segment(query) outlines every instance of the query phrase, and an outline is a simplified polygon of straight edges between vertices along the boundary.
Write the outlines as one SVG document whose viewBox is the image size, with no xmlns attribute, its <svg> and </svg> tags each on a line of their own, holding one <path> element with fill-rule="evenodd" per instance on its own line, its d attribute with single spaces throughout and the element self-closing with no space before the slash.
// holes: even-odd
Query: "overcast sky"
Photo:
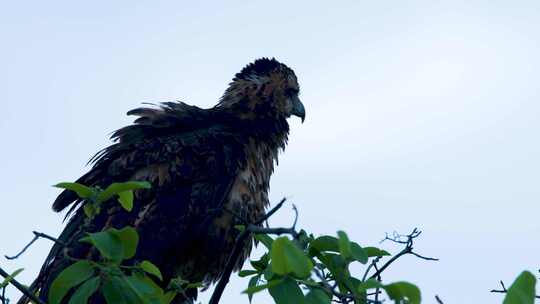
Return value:
<svg viewBox="0 0 540 304">
<path fill-rule="evenodd" d="M 426 262 L 407 256 L 385 272 L 384 281 L 407 280 L 419 285 L 426 303 L 434 303 L 436 293 L 447 303 L 500 303 L 503 296 L 489 293 L 502 279 L 509 284 L 524 268 L 538 273 L 540 251 L 539 232 L 540 166 L 539 155 L 540 1 L 378 1 L 249 1 L 193 2 L 77 1 L 5 1 L 0 6 L 0 112 L 0 183 L 3 187 L 0 205 L 0 254 L 14 254 L 30 240 L 34 229 L 56 235 L 61 231 L 63 214 L 52 213 L 50 206 L 59 190 L 49 186 L 60 181 L 72 181 L 89 169 L 84 164 L 95 152 L 109 144 L 110 132 L 132 121 L 124 113 L 144 102 L 180 100 L 203 107 L 214 106 L 236 71 L 260 56 L 275 57 L 297 71 L 307 115 L 304 125 L 292 119 L 290 142 L 270 183 L 273 202 L 287 195 L 300 209 L 300 226 L 316 233 L 332 234 L 341 228 L 362 245 L 377 245 L 387 232 L 397 231 L 406 233 L 418 226 L 424 232 L 415 247 L 419 253 L 440 258 L 440 262 Z M 12 262 L 0 257 L 0 266 L 9 270 L 26 267 L 19 280 L 29 285 L 52 245 L 43 239 L 21 258 Z M 225 293 L 224 303 L 247 303 L 247 297 L 240 294 L 248 281 L 234 278 Z M 271 222 L 274 226 L 291 224 L 292 212 L 286 207 Z M 255 303 L 271 303 L 267 296 L 255 295 Z M 394 252 L 399 249 L 387 244 L 380 245 Z M 19 295 L 13 288 L 9 294 L 14 298 Z"/>
</svg>

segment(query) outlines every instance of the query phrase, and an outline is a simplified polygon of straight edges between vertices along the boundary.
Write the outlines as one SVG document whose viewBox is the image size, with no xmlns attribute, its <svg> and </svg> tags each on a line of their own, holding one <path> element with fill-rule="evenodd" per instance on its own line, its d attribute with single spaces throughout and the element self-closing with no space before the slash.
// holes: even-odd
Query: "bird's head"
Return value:
<svg viewBox="0 0 540 304">
<path fill-rule="evenodd" d="M 220 101 L 218 107 L 228 109 L 237 114 L 240 119 L 249 121 L 274 120 L 283 120 L 293 115 L 300 117 L 303 123 L 305 116 L 305 109 L 299 98 L 299 86 L 296 75 L 292 69 L 274 59 L 261 58 L 243 68 L 240 72 L 236 74 Z"/>
</svg>

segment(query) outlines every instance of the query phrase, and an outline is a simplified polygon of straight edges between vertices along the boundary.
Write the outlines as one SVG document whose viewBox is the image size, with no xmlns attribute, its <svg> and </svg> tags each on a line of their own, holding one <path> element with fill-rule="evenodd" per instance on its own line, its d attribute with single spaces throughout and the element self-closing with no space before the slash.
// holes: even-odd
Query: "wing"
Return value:
<svg viewBox="0 0 540 304">
<path fill-rule="evenodd" d="M 105 186 L 114 181 L 128 180 L 136 171 L 149 164 L 173 160 L 180 154 L 177 148 L 195 148 L 204 149 L 204 146 L 200 146 L 197 140 L 208 136 L 214 137 L 216 141 L 227 140 L 235 136 L 233 132 L 225 130 L 224 125 L 219 125 L 219 118 L 212 109 L 203 109 L 180 102 L 162 103 L 160 108 L 139 108 L 129 111 L 128 115 L 139 116 L 133 124 L 117 130 L 112 134 L 111 139 L 117 143 L 110 146 L 97 153 L 90 161 L 93 165 L 92 169 L 80 178 L 76 182 L 89 186 Z M 74 192 L 65 190 L 59 195 L 53 204 L 53 210 L 60 211 L 75 202 L 67 216 L 73 211 L 80 202 Z"/>
<path fill-rule="evenodd" d="M 65 255 L 75 258 L 91 257 L 96 255 L 88 245 L 77 241 L 88 233 L 99 231 L 111 227 L 121 228 L 127 225 L 135 226 L 140 236 L 139 250 L 136 259 L 150 259 L 167 272 L 163 275 L 170 278 L 174 276 L 173 260 L 198 233 L 215 212 L 219 212 L 228 194 L 237 173 L 245 164 L 245 157 L 241 138 L 211 118 L 210 114 L 199 108 L 179 106 L 181 104 L 170 104 L 161 109 L 139 109 L 129 112 L 140 116 L 135 124 L 119 130 L 112 135 L 119 141 L 99 153 L 94 160 L 94 167 L 77 181 L 85 185 L 105 187 L 110 183 L 132 180 L 145 180 L 152 184 L 152 189 L 135 191 L 134 209 L 128 213 L 113 201 L 104 203 L 103 210 L 88 223 L 85 218 L 81 203 L 71 192 L 63 191 L 53 204 L 54 210 L 61 210 L 72 204 L 71 211 L 75 211 L 59 239 L 68 245 L 66 249 L 57 244 L 52 249 L 33 287 L 41 290 L 42 298 L 47 295 L 49 285 L 60 271 L 72 263 Z"/>
</svg>

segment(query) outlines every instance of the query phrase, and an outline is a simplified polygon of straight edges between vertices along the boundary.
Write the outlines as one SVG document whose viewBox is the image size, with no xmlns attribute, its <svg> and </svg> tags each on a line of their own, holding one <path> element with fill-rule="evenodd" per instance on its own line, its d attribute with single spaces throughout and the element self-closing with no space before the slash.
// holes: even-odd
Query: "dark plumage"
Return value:
<svg viewBox="0 0 540 304">
<path fill-rule="evenodd" d="M 54 202 L 53 209 L 57 212 L 69 207 L 69 221 L 59 238 L 70 245 L 64 250 L 57 245 L 53 247 L 32 287 L 45 300 L 50 284 L 60 271 L 72 263 L 64 257 L 64 251 L 74 258 L 97 258 L 97 254 L 88 244 L 77 241 L 88 232 L 96 232 L 112 227 L 135 226 L 140 236 L 139 248 L 133 261 L 150 260 L 162 269 L 165 284 L 177 275 L 192 282 L 200 281 L 209 284 L 219 279 L 237 234 L 233 226 L 239 223 L 237 214 L 252 221 L 263 215 L 269 203 L 267 193 L 270 179 L 279 150 L 285 147 L 289 130 L 287 118 L 293 114 L 304 119 L 305 111 L 298 97 L 299 87 L 293 70 L 273 59 L 262 58 L 250 64 L 237 74 L 216 106 L 209 109 L 203 109 L 180 102 L 168 102 L 155 107 L 140 108 L 129 111 L 128 115 L 137 116 L 135 122 L 114 132 L 111 138 L 116 142 L 95 155 L 91 161 L 93 165 L 90 171 L 76 181 L 85 185 L 105 187 L 111 183 L 133 180 L 147 180 L 153 185 L 150 190 L 136 190 L 133 210 L 128 213 L 113 202 L 106 202 L 102 211 L 89 223 L 84 223 L 82 203 L 73 192 L 63 191 Z M 251 242 L 246 247 L 236 268 L 240 267 L 251 251 Z M 174 303 L 183 303 L 191 300 L 178 297 Z M 95 298 L 93 302 L 98 303 L 101 299 Z"/>
</svg>

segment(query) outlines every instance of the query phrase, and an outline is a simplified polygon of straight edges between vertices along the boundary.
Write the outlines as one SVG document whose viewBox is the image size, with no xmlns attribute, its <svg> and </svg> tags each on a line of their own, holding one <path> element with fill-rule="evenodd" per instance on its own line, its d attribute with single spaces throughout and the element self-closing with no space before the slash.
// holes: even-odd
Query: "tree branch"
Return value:
<svg viewBox="0 0 540 304">
<path fill-rule="evenodd" d="M 26 296 L 32 300 L 34 302 L 38 304 L 46 304 L 46 303 L 34 295 L 31 291 L 16 280 L 12 277 L 9 283 L 13 285 L 14 286 Z M 1 268 L 0 269 L 0 275 L 5 278 L 7 278 L 11 276 Z"/>
<path fill-rule="evenodd" d="M 415 227 L 412 232 L 408 235 L 401 235 L 394 233 L 394 235 L 391 239 L 388 235 L 380 242 L 387 240 L 397 243 L 402 244 L 406 244 L 405 248 L 389 260 L 372 275 L 371 274 L 370 278 L 377 278 L 385 269 L 402 256 L 407 254 L 411 254 L 419 258 L 426 260 L 434 261 L 438 261 L 438 258 L 425 257 L 414 252 L 413 251 L 413 243 L 414 239 L 418 237 L 422 232 Z M 402 240 L 403 237 L 406 237 L 406 240 Z"/>
<path fill-rule="evenodd" d="M 230 275 L 231 275 L 234 268 L 237 264 L 240 256 L 245 245 L 246 240 L 248 239 L 252 232 L 248 227 L 252 226 L 258 226 L 264 222 L 282 207 L 286 200 L 284 197 L 279 203 L 263 216 L 252 224 L 248 225 L 238 236 L 236 240 L 232 251 L 228 259 L 223 273 L 215 288 L 210 300 L 208 304 L 218 304 L 220 300 L 224 290 L 230 279 Z"/>
<path fill-rule="evenodd" d="M 13 256 L 9 256 L 5 255 L 5 258 L 9 260 L 17 259 L 19 257 L 36 241 L 40 238 L 43 238 L 48 239 L 63 246 L 67 245 L 63 242 L 53 237 L 41 232 L 33 231 L 34 237 L 19 253 Z"/>
<path fill-rule="evenodd" d="M 4 286 L 2 289 L 2 295 L 0 296 L 0 300 L 2 304 L 9 304 L 9 300 L 5 298 L 7 297 L 5 296 L 6 288 L 8 286 Z"/>
<path fill-rule="evenodd" d="M 494 289 L 489 292 L 496 293 L 502 293 L 506 294 L 508 291 L 503 281 L 501 279 L 500 284 L 502 288 L 501 290 Z M 535 298 L 540 299 L 540 296 L 539 295 L 535 295 Z"/>
</svg>

